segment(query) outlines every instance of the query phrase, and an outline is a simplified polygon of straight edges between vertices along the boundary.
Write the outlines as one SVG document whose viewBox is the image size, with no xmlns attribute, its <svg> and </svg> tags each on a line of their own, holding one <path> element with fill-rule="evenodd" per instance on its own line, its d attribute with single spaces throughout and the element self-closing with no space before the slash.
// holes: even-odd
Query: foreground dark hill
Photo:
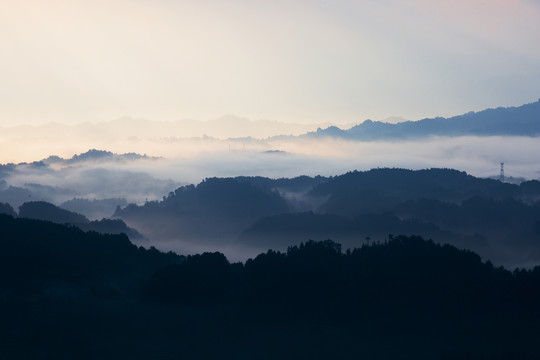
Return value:
<svg viewBox="0 0 540 360">
<path fill-rule="evenodd" d="M 447 137 L 458 136 L 536 136 L 540 135 L 540 99 L 536 102 L 516 107 L 489 109 L 478 112 L 470 112 L 466 114 L 449 118 L 438 117 L 425 119 L 417 121 L 410 121 L 394 124 L 368 120 L 347 130 L 342 130 L 336 127 L 331 127 L 324 129 L 319 129 L 315 132 L 307 133 L 307 137 L 338 137 L 353 140 L 380 140 L 403 139 L 413 139 L 430 136 L 443 136 Z"/>
<path fill-rule="evenodd" d="M 165 264 L 182 260 L 177 255 L 160 253 L 156 250 L 146 250 L 133 245 L 125 234 L 116 235 L 102 234 L 91 231 L 85 232 L 73 226 L 56 224 L 52 222 L 12 217 L 12 216 L 0 214 L 0 258 L 3 294 L 8 300 L 12 295 L 16 300 L 20 297 L 34 299 L 56 293 L 60 294 L 67 293 L 80 295 L 79 292 L 100 291 L 124 292 L 137 290 L 132 288 L 156 268 Z"/>
<path fill-rule="evenodd" d="M 536 340 L 540 335 L 540 268 L 510 272 L 481 261 L 478 255 L 449 246 L 441 246 L 417 237 L 396 236 L 388 241 L 342 253 L 340 245 L 330 241 L 306 243 L 283 252 L 269 251 L 246 262 L 231 264 L 221 253 L 206 253 L 185 258 L 135 247 L 123 236 L 108 236 L 83 232 L 73 227 L 0 215 L 0 317 L 0 354 L 2 358 L 79 359 L 157 358 L 170 359 L 207 359 L 224 358 L 247 359 L 303 358 L 326 359 L 537 359 L 540 355 Z"/>
</svg>

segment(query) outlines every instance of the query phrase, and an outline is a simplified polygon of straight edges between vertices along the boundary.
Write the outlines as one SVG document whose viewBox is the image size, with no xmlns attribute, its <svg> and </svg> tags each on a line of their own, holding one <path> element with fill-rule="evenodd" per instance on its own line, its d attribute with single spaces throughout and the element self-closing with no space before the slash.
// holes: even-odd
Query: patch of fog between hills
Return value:
<svg viewBox="0 0 540 360">
<path fill-rule="evenodd" d="M 56 170 L 47 167 L 23 165 L 17 166 L 16 170 L 8 173 L 2 178 L 5 182 L 3 187 L 0 191 L 0 203 L 8 196 L 15 196 L 17 192 L 9 186 L 25 190 L 19 191 L 26 201 L 44 200 L 52 202 L 57 205 L 74 198 L 80 198 L 94 200 L 117 198 L 125 199 L 126 201 L 140 204 L 146 201 L 160 199 L 165 195 L 182 185 L 182 183 L 170 179 L 160 179 L 152 176 L 152 168 L 140 171 L 134 169 L 133 163 L 126 162 L 121 164 L 107 163 L 73 166 L 66 167 Z"/>
<path fill-rule="evenodd" d="M 197 184 L 206 177 L 249 176 L 264 176 L 272 178 L 291 177 L 306 175 L 335 176 L 355 169 L 364 170 L 380 167 L 392 167 L 412 169 L 437 168 L 454 168 L 479 177 L 497 176 L 499 172 L 499 163 L 504 162 L 507 176 L 537 179 L 540 174 L 540 138 L 536 137 L 433 137 L 421 140 L 361 142 L 332 139 L 289 138 L 264 141 L 218 141 L 214 139 L 151 141 L 139 141 L 136 147 L 122 147 L 117 143 L 113 149 L 103 148 L 118 153 L 132 152 L 165 157 L 158 160 L 142 160 L 119 162 L 96 162 L 58 168 L 23 166 L 1 178 L 5 181 L 3 191 L 10 185 L 24 187 L 33 191 L 33 201 L 40 191 L 48 196 L 46 200 L 58 205 L 74 197 L 92 199 L 125 198 L 130 202 L 142 204 L 146 201 L 158 200 L 183 184 Z M 266 251 L 267 247 L 247 246 L 228 242 L 224 244 L 205 244 L 201 241 L 165 241 L 161 239 L 150 238 L 149 244 L 161 250 L 171 250 L 183 254 L 191 254 L 206 251 L 222 251 L 232 261 L 241 261 Z M 301 201 L 304 190 L 298 193 L 286 192 L 287 198 Z M 79 154 L 93 147 L 80 148 Z M 6 202 L 1 196 L 0 202 Z"/>
<path fill-rule="evenodd" d="M 206 239 L 179 239 L 162 241 L 158 240 L 152 240 L 143 243 L 139 242 L 135 242 L 135 244 L 147 248 L 152 247 L 165 252 L 171 251 L 181 255 L 189 255 L 200 254 L 206 252 L 219 252 L 224 254 L 230 262 L 244 262 L 251 258 L 254 258 L 261 253 L 265 253 L 269 250 L 286 252 L 288 248 L 310 240 L 320 241 L 327 240 L 327 237 L 315 237 L 311 236 L 307 238 L 302 237 L 285 242 L 281 241 L 271 245 L 267 243 L 263 244 L 254 243 L 250 244 L 231 241 L 224 241 L 221 243 L 217 241 L 206 241 Z M 498 246 L 493 247 L 473 248 L 465 244 L 457 244 L 453 242 L 440 241 L 426 237 L 423 238 L 427 240 L 432 240 L 440 244 L 449 244 L 458 248 L 475 252 L 481 257 L 482 261 L 490 261 L 496 266 L 502 266 L 511 270 L 517 268 L 525 268 L 530 269 L 538 266 L 538 262 L 539 250 L 529 254 L 536 257 L 526 256 L 521 252 L 511 248 Z M 341 245 L 344 253 L 347 249 L 351 249 L 359 248 L 366 244 L 377 242 L 384 242 L 389 236 L 378 235 L 373 237 L 369 240 L 365 238 L 359 237 L 342 239 L 336 238 L 331 239 Z"/>
<path fill-rule="evenodd" d="M 152 246 L 161 251 L 167 252 L 171 251 L 181 255 L 188 255 L 201 254 L 205 252 L 219 252 L 224 254 L 230 262 L 244 262 L 248 259 L 253 258 L 262 253 L 266 252 L 270 248 L 261 246 L 247 246 L 242 244 L 228 243 L 221 245 L 213 243 L 209 244 L 202 241 L 161 241 L 157 240 L 142 244 L 136 243 L 137 245 L 141 245 L 147 248 Z M 273 248 L 273 250 L 282 250 L 284 249 Z"/>
<path fill-rule="evenodd" d="M 221 140 L 210 138 L 141 138 L 136 141 L 119 138 L 100 142 L 99 139 L 67 138 L 59 136 L 58 138 L 22 138 L 0 143 L 0 153 L 16 155 L 32 162 L 51 155 L 67 157 L 95 148 L 120 153 L 133 152 L 166 158 L 168 161 L 138 161 L 120 164 L 108 164 L 112 168 L 150 173 L 156 179 L 170 179 L 183 183 L 197 183 L 206 177 L 217 176 L 256 175 L 275 177 L 288 177 L 302 175 L 337 175 L 354 169 L 365 170 L 377 167 L 397 167 L 415 169 L 435 167 L 454 168 L 480 177 L 498 174 L 499 163 L 504 162 L 509 175 L 517 177 L 538 178 L 540 174 L 540 161 L 536 155 L 540 149 L 540 137 L 493 136 L 433 137 L 415 140 L 361 142 L 330 138 L 288 137 L 259 140 L 250 138 Z"/>
<path fill-rule="evenodd" d="M 352 170 L 367 170 L 379 167 L 392 167 L 412 169 L 437 168 L 451 168 L 464 171 L 474 176 L 485 177 L 499 175 L 499 162 L 504 162 L 507 176 L 537 179 L 540 175 L 540 137 L 468 137 L 435 137 L 414 141 L 387 141 L 367 142 L 349 141 L 337 139 L 319 139 L 295 138 L 263 142 L 247 143 L 231 150 L 225 147 L 226 142 L 202 144 L 199 153 L 194 148 L 189 156 L 168 152 L 167 160 L 146 164 L 141 161 L 139 171 L 147 171 L 157 178 L 170 178 L 182 182 L 196 184 L 206 177 L 247 176 L 264 176 L 273 178 L 292 177 L 303 175 L 314 176 L 318 175 L 329 176 L 339 175 Z M 268 150 L 280 150 L 275 152 Z"/>
<path fill-rule="evenodd" d="M 366 170 L 379 167 L 392 167 L 412 169 L 437 168 L 451 168 L 461 170 L 478 177 L 498 176 L 500 162 L 504 162 L 507 176 L 537 179 L 540 174 L 540 137 L 468 137 L 434 137 L 413 141 L 385 141 L 363 142 L 334 139 L 287 138 L 262 141 L 244 140 L 240 141 L 207 139 L 178 139 L 142 141 L 135 146 L 118 147 L 121 142 L 115 144 L 113 151 L 118 153 L 133 152 L 164 157 L 157 160 L 141 160 L 117 162 L 95 162 L 57 168 L 18 166 L 16 171 L 5 173 L 1 179 L 5 181 L 2 191 L 11 185 L 28 189 L 34 200 L 39 200 L 40 191 L 47 201 L 58 204 L 76 197 L 90 199 L 124 198 L 129 202 L 142 204 L 146 201 L 159 200 L 181 185 L 196 184 L 208 177 L 251 176 L 263 176 L 273 178 L 322 175 L 327 176 L 339 175 L 352 170 Z M 288 198 L 296 195 L 288 193 Z"/>
</svg>

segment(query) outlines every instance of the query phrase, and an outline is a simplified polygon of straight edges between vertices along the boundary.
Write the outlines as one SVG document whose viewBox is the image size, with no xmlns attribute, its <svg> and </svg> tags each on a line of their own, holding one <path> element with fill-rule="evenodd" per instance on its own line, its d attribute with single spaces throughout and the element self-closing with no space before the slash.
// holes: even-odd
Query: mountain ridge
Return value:
<svg viewBox="0 0 540 360">
<path fill-rule="evenodd" d="M 400 139 L 411 139 L 432 136 L 498 136 L 540 136 L 540 98 L 539 101 L 515 107 L 502 107 L 486 109 L 478 112 L 470 112 L 460 115 L 447 118 L 441 117 L 427 118 L 416 121 L 408 121 L 397 123 L 391 123 L 368 120 L 347 130 L 343 130 L 335 126 L 331 126 L 325 129 L 318 128 L 316 132 L 310 132 L 304 135 L 311 138 L 324 137 L 337 137 L 352 140 L 377 140 Z"/>
<path fill-rule="evenodd" d="M 421 235 L 439 242 L 452 244 L 475 251 L 497 263 L 530 264 L 540 260 L 540 245 L 536 240 L 540 231 L 540 182 L 533 180 L 516 185 L 502 182 L 498 180 L 477 178 L 464 172 L 450 169 L 411 170 L 391 168 L 384 168 L 365 171 L 356 171 L 333 177 L 300 177 L 292 179 L 273 179 L 258 177 L 210 178 L 198 185 L 185 186 L 176 190 L 162 200 L 118 208 L 114 215 L 147 236 L 169 244 L 207 244 L 213 246 L 234 244 L 259 249 L 297 243 L 308 239 L 321 240 L 331 238 L 351 247 L 358 246 L 367 240 L 382 241 L 391 233 L 410 235 Z"/>
</svg>

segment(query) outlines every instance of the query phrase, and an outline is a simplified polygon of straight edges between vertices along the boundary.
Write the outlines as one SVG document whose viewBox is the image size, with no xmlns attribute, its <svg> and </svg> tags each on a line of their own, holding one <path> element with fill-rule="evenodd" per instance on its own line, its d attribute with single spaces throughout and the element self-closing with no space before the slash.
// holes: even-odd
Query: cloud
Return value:
<svg viewBox="0 0 540 360">
<path fill-rule="evenodd" d="M 379 167 L 394 167 L 412 169 L 439 168 L 454 168 L 479 177 L 497 176 L 499 172 L 499 163 L 504 161 L 506 176 L 540 179 L 540 138 L 526 137 L 433 137 L 417 141 L 393 141 L 359 142 L 336 139 L 318 139 L 286 137 L 263 141 L 250 139 L 232 140 L 218 140 L 210 138 L 181 139 L 177 138 L 142 139 L 135 144 L 121 141 L 115 143 L 117 153 L 144 151 L 163 158 L 152 160 L 101 162 L 97 161 L 75 165 L 47 167 L 36 164 L 21 164 L 10 170 L 6 167 L 0 171 L 0 202 L 10 202 L 16 209 L 24 200 L 48 200 L 58 205 L 75 197 L 89 199 L 117 199 L 125 205 L 121 198 L 141 205 L 148 200 L 158 200 L 183 184 L 196 184 L 208 177 L 261 176 L 273 178 L 292 177 L 303 175 L 314 176 L 318 175 L 329 176 L 339 175 L 352 170 L 367 170 Z M 265 249 L 254 248 L 250 249 L 232 245 L 225 249 L 219 244 L 213 244 L 203 247 L 198 240 L 184 238 L 179 241 L 151 240 L 162 249 L 170 249 L 186 253 L 220 249 L 233 259 L 243 259 Z M 287 194 L 294 197 L 299 194 Z"/>
<path fill-rule="evenodd" d="M 245 139 L 229 140 L 220 140 L 209 138 L 165 138 L 143 139 L 134 143 L 123 140 L 116 141 L 108 147 L 103 143 L 101 148 L 119 153 L 134 152 L 163 157 L 159 160 L 104 164 L 98 163 L 81 167 L 57 169 L 42 169 L 22 166 L 9 182 L 18 186 L 29 182 L 80 189 L 81 193 L 106 195 L 108 191 L 117 196 L 121 195 L 121 187 L 133 183 L 129 181 L 131 175 L 138 181 L 139 192 L 146 191 L 149 197 L 154 198 L 159 194 L 150 188 L 160 189 L 174 183 L 197 183 L 206 177 L 221 176 L 254 175 L 273 177 L 287 177 L 303 175 L 319 175 L 332 176 L 356 169 L 363 170 L 378 167 L 395 167 L 417 169 L 434 167 L 453 168 L 478 176 L 498 175 L 499 162 L 505 162 L 508 175 L 533 179 L 540 177 L 540 161 L 536 155 L 540 152 L 540 139 L 532 137 L 442 137 L 433 137 L 416 141 L 396 141 L 358 142 L 335 139 L 279 138 L 264 140 Z M 61 144 L 60 138 L 58 142 L 46 142 L 52 147 L 64 150 L 63 157 L 87 151 L 90 144 L 80 140 L 71 144 L 78 151 L 65 155 L 70 145 Z M 20 142 L 13 142 L 30 154 L 51 149 L 40 149 L 41 142 L 24 139 Z M 159 179 L 163 185 L 146 187 L 145 183 L 152 183 L 153 179 Z M 31 160 L 38 160 L 56 152 L 51 151 Z"/>
<path fill-rule="evenodd" d="M 157 178 L 153 176 L 151 166 L 144 171 L 138 171 L 141 165 L 135 165 L 137 161 L 127 163 L 99 162 L 55 169 L 51 167 L 28 164 L 17 165 L 14 170 L 3 172 L 2 179 L 5 183 L 0 192 L 0 202 L 8 202 L 16 208 L 26 201 L 32 201 L 42 200 L 51 202 L 57 205 L 74 198 L 95 199 L 105 199 L 116 198 L 140 204 L 148 200 L 161 199 L 164 195 L 184 184 L 167 178 Z"/>
</svg>

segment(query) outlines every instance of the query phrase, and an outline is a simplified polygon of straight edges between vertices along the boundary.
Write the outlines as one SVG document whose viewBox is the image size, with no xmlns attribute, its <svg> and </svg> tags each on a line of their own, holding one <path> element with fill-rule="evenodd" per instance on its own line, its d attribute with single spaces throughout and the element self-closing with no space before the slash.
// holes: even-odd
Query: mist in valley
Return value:
<svg viewBox="0 0 540 360">
<path fill-rule="evenodd" d="M 33 152 L 34 156 L 27 164 L 16 165 L 12 172 L 5 161 L 0 174 L 6 185 L 23 187 L 27 184 L 37 184 L 68 189 L 83 197 L 96 198 L 133 196 L 129 201 L 140 203 L 146 198 L 153 200 L 165 195 L 179 184 L 195 184 L 208 177 L 247 176 L 264 176 L 273 178 L 302 176 L 331 176 L 354 170 L 364 170 L 380 167 L 396 167 L 412 169 L 421 169 L 434 167 L 459 169 L 478 177 L 496 176 L 499 172 L 499 162 L 505 162 L 506 175 L 518 178 L 535 179 L 540 177 L 540 161 L 536 155 L 540 149 L 540 140 L 535 137 L 505 137 L 501 136 L 483 137 L 464 136 L 460 137 L 434 137 L 418 140 L 360 142 L 337 139 L 282 138 L 261 140 L 250 138 L 243 139 L 177 138 L 147 139 L 137 146 L 123 143 L 110 144 L 80 143 L 76 151 L 71 153 L 51 151 L 42 155 L 38 152 Z M 148 154 L 150 159 L 123 160 L 99 159 L 64 165 L 51 163 L 48 167 L 35 163 L 54 154 L 66 158 L 85 152 L 90 149 L 107 150 L 118 154 L 127 153 Z M 60 138 L 57 147 L 69 148 Z M 125 180 L 131 176 L 134 183 Z M 23 140 L 19 146 L 27 146 Z M 10 153 L 17 153 L 16 149 Z"/>
<path fill-rule="evenodd" d="M 23 208 L 46 208 L 43 202 L 86 217 L 85 223 L 110 219 L 122 221 L 114 226 L 94 224 L 93 228 L 121 230 L 128 227 L 132 233 L 146 240 L 143 245 L 185 254 L 219 250 L 235 261 L 244 261 L 269 248 L 281 250 L 304 241 L 333 239 L 352 249 L 366 243 L 386 241 L 390 234 L 421 235 L 475 251 L 497 263 L 513 266 L 534 264 L 540 257 L 540 252 L 534 240 L 540 233 L 540 216 L 538 212 L 540 165 L 540 139 L 535 115 L 540 109 L 540 101 L 516 107 L 491 109 L 449 118 L 437 118 L 394 124 L 373 121 L 315 129 L 298 124 L 273 122 L 228 116 L 209 122 L 188 121 L 164 122 L 127 118 L 103 123 L 71 125 L 54 124 L 9 128 L 1 133 L 0 149 L 5 163 L 0 166 L 0 201 L 12 214 Z M 59 222 L 78 217 L 57 211 L 59 216 L 44 219 Z M 435 136 L 446 131 L 454 136 Z"/>
<path fill-rule="evenodd" d="M 262 216 L 291 212 L 325 212 L 319 208 L 328 200 L 328 196 L 316 196 L 310 192 L 319 183 L 353 170 L 365 171 L 380 168 L 420 169 L 441 168 L 457 169 L 479 178 L 499 178 L 500 162 L 505 162 L 505 180 L 517 183 L 538 178 L 540 174 L 540 161 L 536 155 L 540 152 L 540 141 L 537 137 L 499 136 L 430 137 L 417 140 L 385 141 L 354 141 L 328 137 L 316 139 L 301 137 L 247 138 L 238 139 L 192 138 L 150 138 L 131 144 L 129 140 L 115 142 L 116 152 L 83 149 L 80 143 L 81 152 L 66 155 L 62 161 L 48 156 L 26 163 L 2 165 L 0 173 L 0 202 L 9 204 L 16 210 L 24 203 L 30 201 L 46 201 L 74 212 L 81 213 L 91 220 L 119 217 L 150 241 L 144 245 L 185 254 L 199 253 L 205 251 L 222 251 L 233 261 L 243 261 L 269 248 L 282 249 L 309 239 L 324 240 L 331 236 L 349 248 L 360 246 L 369 237 L 374 241 L 385 241 L 389 231 L 340 234 L 330 231 L 299 232 L 296 236 L 284 235 L 279 243 L 242 241 L 246 236 L 246 231 Z M 240 215 L 233 219 L 223 219 L 221 215 L 203 211 L 194 215 L 188 207 L 185 214 L 147 217 L 148 221 L 134 220 L 116 211 L 129 207 L 162 202 L 176 189 L 190 184 L 197 185 L 208 178 L 232 178 L 240 176 L 276 179 L 309 176 L 311 181 L 272 185 L 268 190 L 278 195 L 286 205 L 276 213 L 262 213 L 251 218 Z M 442 232 L 430 232 L 444 241 Z M 463 239 L 464 243 L 477 250 L 474 244 Z M 504 256 L 496 254 L 496 259 L 505 262 Z M 523 200 L 533 203 L 539 199 L 531 198 Z M 228 202 L 235 203 L 232 197 Z"/>
</svg>

